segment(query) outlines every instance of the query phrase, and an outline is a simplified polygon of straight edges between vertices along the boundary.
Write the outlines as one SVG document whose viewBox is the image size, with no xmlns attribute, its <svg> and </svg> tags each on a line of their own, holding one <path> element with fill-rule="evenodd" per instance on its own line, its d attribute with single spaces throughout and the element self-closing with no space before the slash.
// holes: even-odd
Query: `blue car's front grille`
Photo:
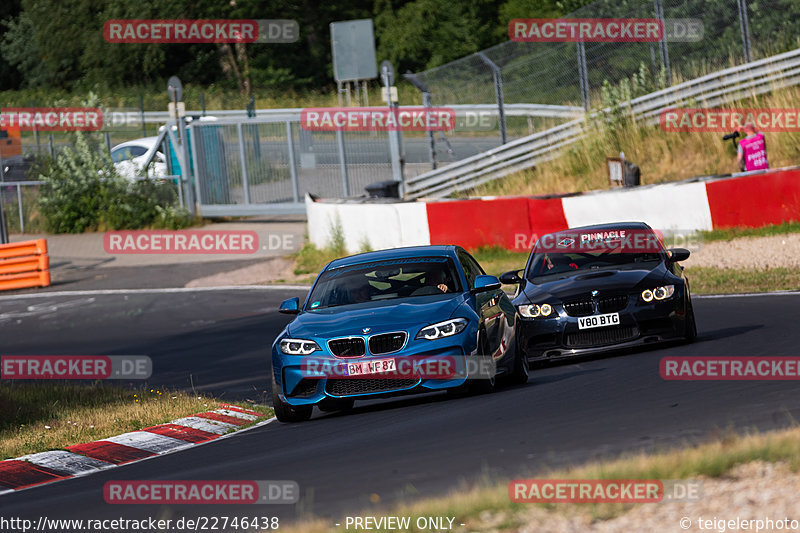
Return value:
<svg viewBox="0 0 800 533">
<path fill-rule="evenodd" d="M 380 334 L 374 335 L 369 338 L 369 347 L 370 353 L 377 355 L 390 353 L 398 351 L 402 348 L 405 343 L 407 334 L 404 332 L 393 332 L 395 333 Z"/>
<path fill-rule="evenodd" d="M 366 345 L 364 339 L 360 337 L 347 337 L 328 341 L 328 346 L 333 355 L 341 357 L 357 357 L 365 355 L 366 351 Z"/>
<path fill-rule="evenodd" d="M 290 396 L 297 397 L 309 397 L 313 395 L 317 392 L 318 380 L 316 379 L 310 379 L 306 378 L 301 380 L 295 387 Z"/>
<path fill-rule="evenodd" d="M 364 379 L 350 378 L 348 379 L 328 379 L 325 388 L 328 393 L 335 396 L 344 396 L 364 394 L 369 394 L 409 388 L 417 384 L 419 380 L 415 379 Z"/>
</svg>

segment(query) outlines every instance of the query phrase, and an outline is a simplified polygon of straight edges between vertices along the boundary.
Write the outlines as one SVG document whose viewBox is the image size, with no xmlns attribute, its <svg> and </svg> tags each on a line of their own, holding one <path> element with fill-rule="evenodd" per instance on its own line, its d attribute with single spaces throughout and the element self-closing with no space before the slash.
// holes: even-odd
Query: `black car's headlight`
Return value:
<svg viewBox="0 0 800 533">
<path fill-rule="evenodd" d="M 653 289 L 646 289 L 641 292 L 641 299 L 645 302 L 651 302 L 654 300 L 661 301 L 670 298 L 674 293 L 675 285 L 666 285 L 664 286 L 660 286 Z"/>
<path fill-rule="evenodd" d="M 280 341 L 280 349 L 284 354 L 293 355 L 308 355 L 320 349 L 316 342 L 310 340 L 286 338 Z"/>
<path fill-rule="evenodd" d="M 415 338 L 431 340 L 452 336 L 464 330 L 468 324 L 468 320 L 463 318 L 455 318 L 427 326 L 421 329 Z"/>
<path fill-rule="evenodd" d="M 520 305 L 517 307 L 521 315 L 526 318 L 549 318 L 558 315 L 550 304 L 545 303 L 540 305 L 536 304 L 529 304 Z"/>
</svg>

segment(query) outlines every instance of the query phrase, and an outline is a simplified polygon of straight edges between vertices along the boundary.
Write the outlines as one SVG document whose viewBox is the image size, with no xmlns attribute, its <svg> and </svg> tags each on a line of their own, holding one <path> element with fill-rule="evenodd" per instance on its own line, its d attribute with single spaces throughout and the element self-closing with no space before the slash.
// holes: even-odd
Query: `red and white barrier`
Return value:
<svg viewBox="0 0 800 533">
<path fill-rule="evenodd" d="M 84 475 L 187 448 L 219 438 L 223 435 L 233 432 L 265 415 L 258 412 L 227 404 L 221 404 L 220 408 L 137 431 L 122 434 L 98 441 L 70 446 L 65 449 L 36 453 L 0 462 L 0 494 L 20 490 L 34 486 Z"/>
<path fill-rule="evenodd" d="M 347 250 L 352 253 L 364 250 L 431 244 L 457 244 L 471 250 L 483 246 L 499 246 L 507 249 L 528 250 L 538 237 L 547 233 L 584 225 L 626 221 L 644 221 L 657 230 L 689 232 L 739 226 L 756 227 L 800 219 L 800 168 L 793 167 L 726 178 L 698 179 L 626 189 L 616 189 L 550 198 L 506 197 L 386 203 L 353 203 L 306 199 L 310 242 L 322 247 L 331 243 L 334 228 L 338 226 L 343 234 Z"/>
</svg>

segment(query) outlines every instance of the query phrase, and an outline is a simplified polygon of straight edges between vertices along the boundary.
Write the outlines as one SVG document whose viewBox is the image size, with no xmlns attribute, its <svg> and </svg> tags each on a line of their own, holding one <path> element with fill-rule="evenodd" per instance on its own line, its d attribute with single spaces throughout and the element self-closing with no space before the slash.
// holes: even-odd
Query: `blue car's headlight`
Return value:
<svg viewBox="0 0 800 533">
<path fill-rule="evenodd" d="M 310 340 L 286 338 L 280 341 L 280 349 L 284 354 L 293 355 L 308 355 L 320 349 L 316 342 Z"/>
<path fill-rule="evenodd" d="M 416 336 L 416 339 L 422 339 L 433 340 L 454 335 L 464 330 L 468 324 L 468 320 L 463 318 L 455 318 L 427 326 L 421 329 Z"/>
</svg>

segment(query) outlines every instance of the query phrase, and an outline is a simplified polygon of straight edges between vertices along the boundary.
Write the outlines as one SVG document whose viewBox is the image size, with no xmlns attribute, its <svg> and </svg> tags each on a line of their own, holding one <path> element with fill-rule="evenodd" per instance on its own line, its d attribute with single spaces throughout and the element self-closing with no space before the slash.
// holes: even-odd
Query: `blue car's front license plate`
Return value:
<svg viewBox="0 0 800 533">
<path fill-rule="evenodd" d="M 373 360 L 367 361 L 349 362 L 344 364 L 344 374 L 350 376 L 359 376 L 375 374 L 395 372 L 397 369 L 395 358 L 388 358 L 386 359 Z"/>
</svg>

